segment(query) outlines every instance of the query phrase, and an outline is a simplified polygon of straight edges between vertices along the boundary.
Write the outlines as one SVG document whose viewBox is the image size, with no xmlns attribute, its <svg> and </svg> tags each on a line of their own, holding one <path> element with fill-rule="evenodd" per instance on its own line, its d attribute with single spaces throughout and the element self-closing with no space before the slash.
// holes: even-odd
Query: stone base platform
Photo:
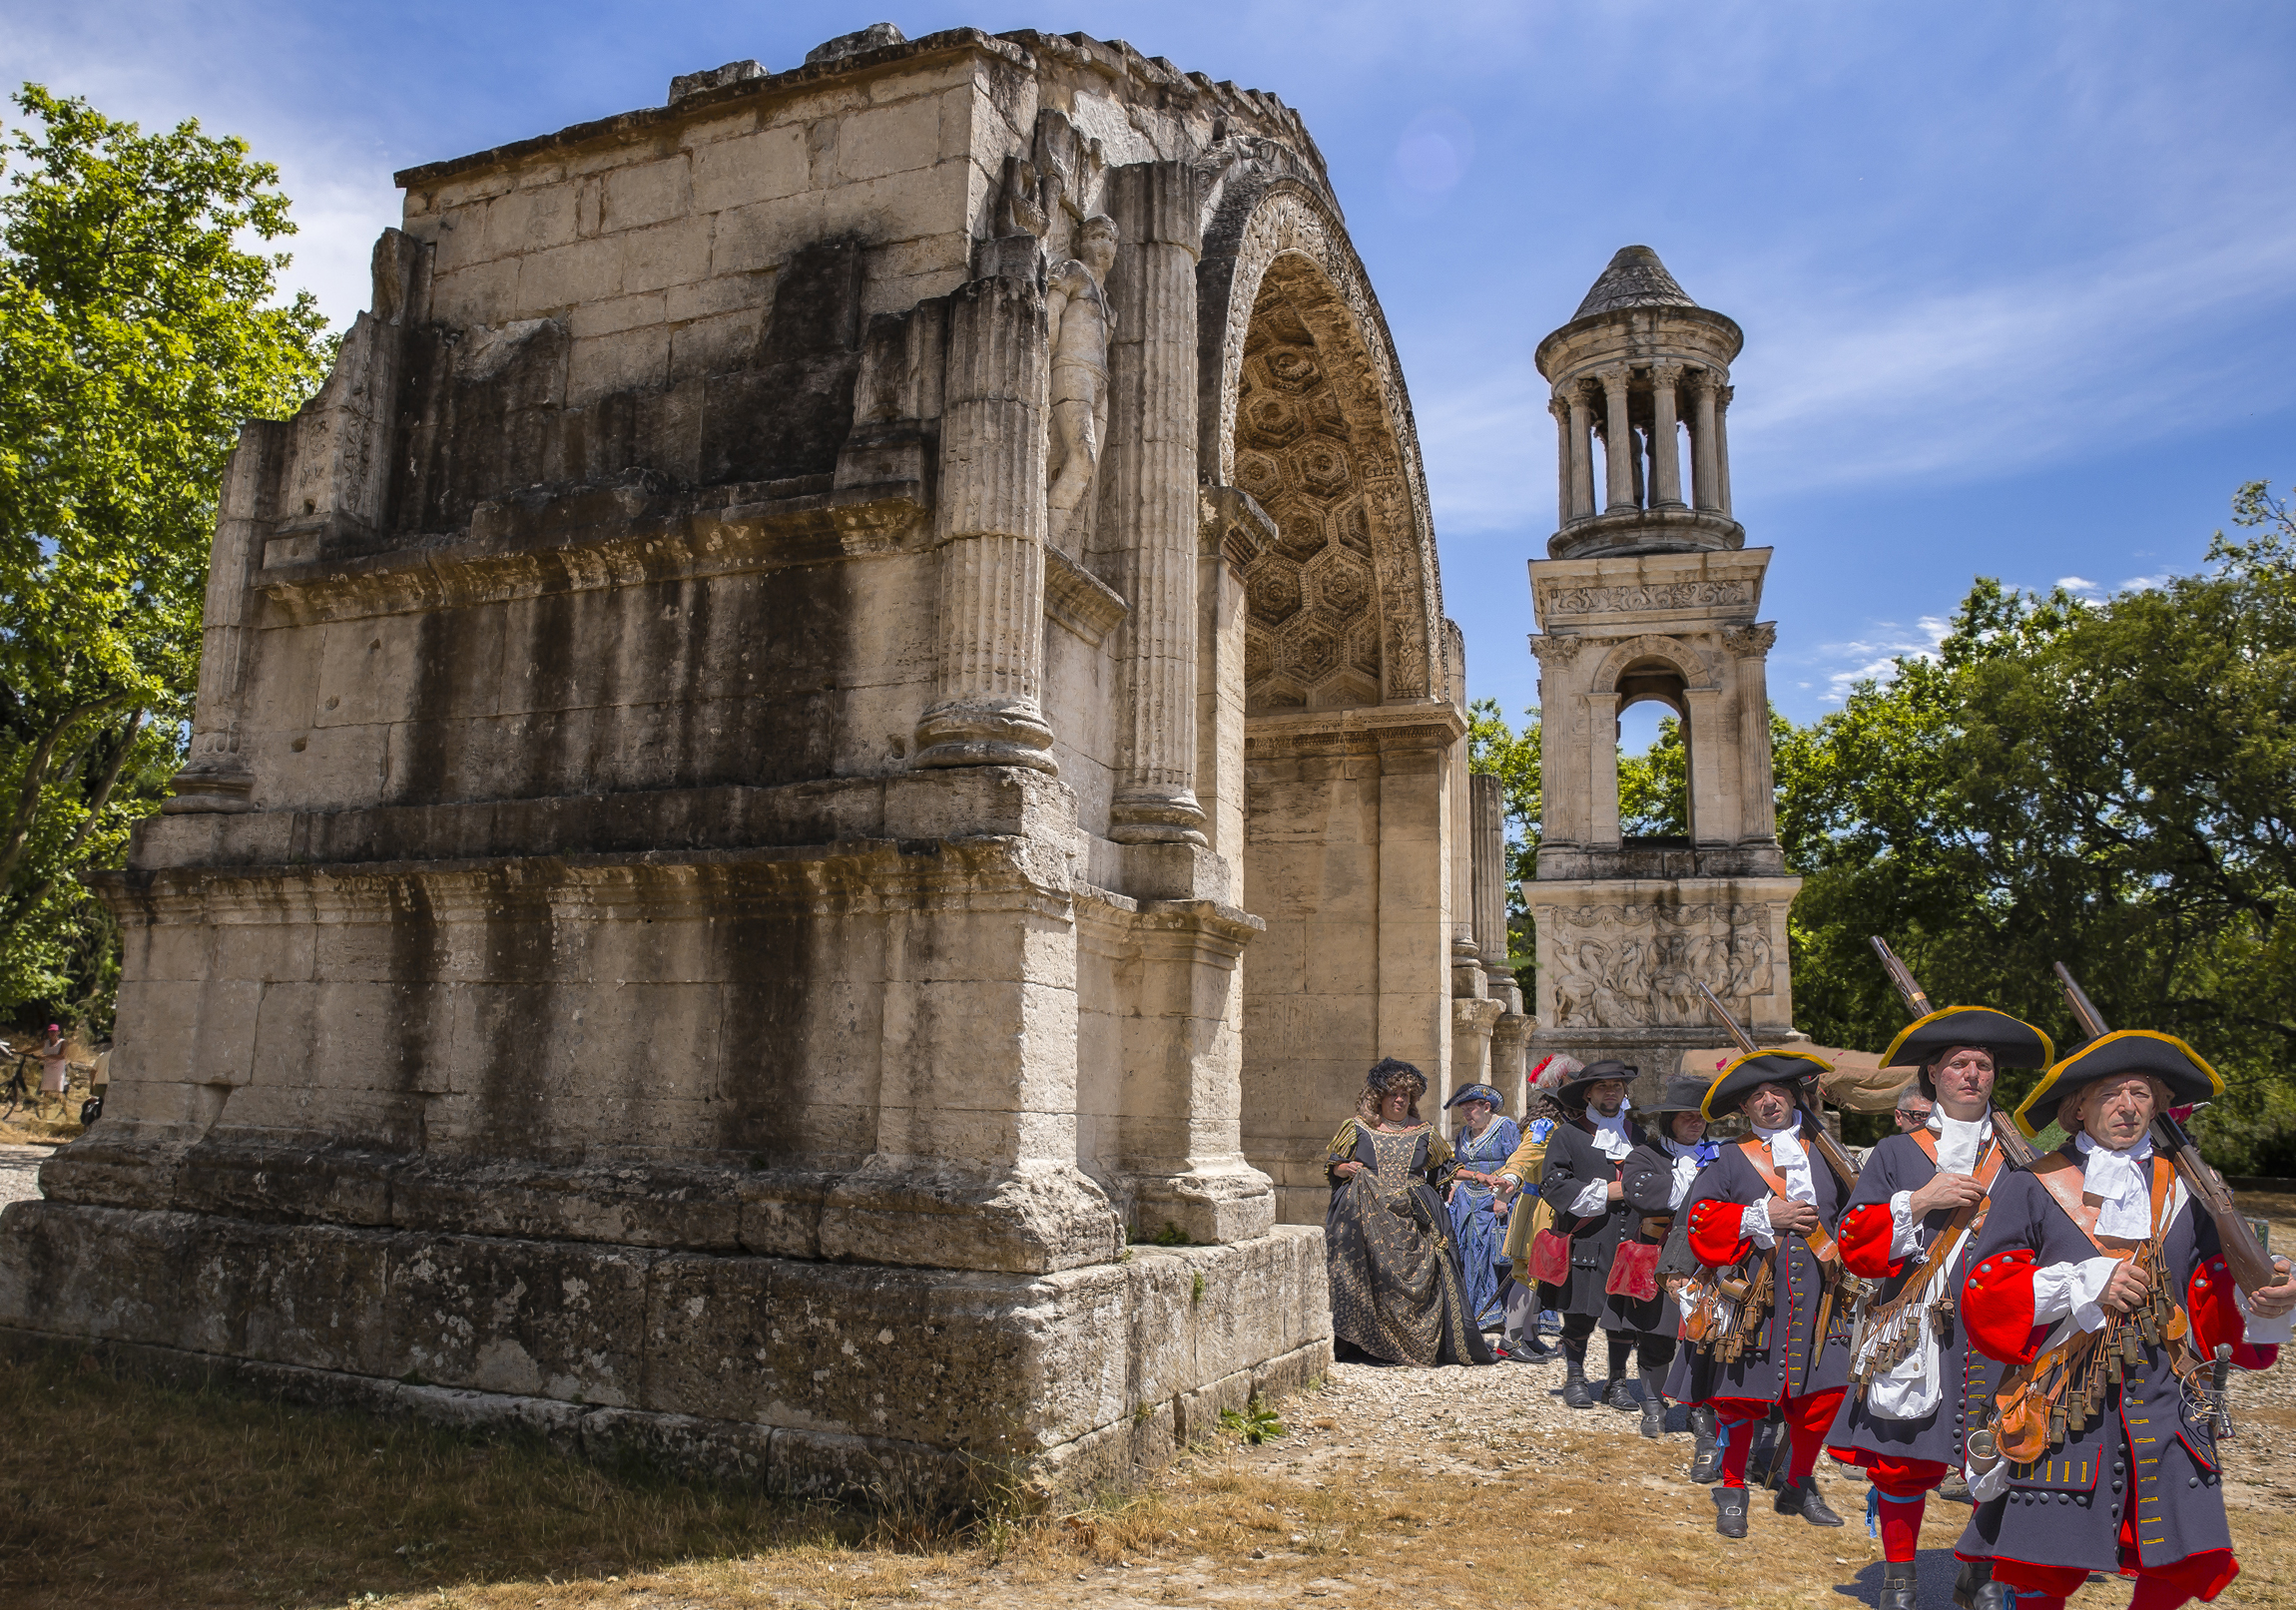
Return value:
<svg viewBox="0 0 2296 1610">
<path fill-rule="evenodd" d="M 177 1377 L 213 1372 L 294 1396 L 466 1425 L 527 1427 L 584 1456 L 631 1449 L 805 1496 L 949 1505 L 1014 1481 L 1066 1491 L 1120 1483 L 1207 1435 L 1220 1410 L 1300 1388 L 1332 1360 L 1322 1232 L 1289 1227 L 1235 1246 L 1134 1249 L 1121 1261 L 1031 1277 L 250 1220 L 42 1201 L 17 1203 L 0 1218 L 0 1338 L 12 1345 L 96 1343 L 123 1365 Z"/>
</svg>

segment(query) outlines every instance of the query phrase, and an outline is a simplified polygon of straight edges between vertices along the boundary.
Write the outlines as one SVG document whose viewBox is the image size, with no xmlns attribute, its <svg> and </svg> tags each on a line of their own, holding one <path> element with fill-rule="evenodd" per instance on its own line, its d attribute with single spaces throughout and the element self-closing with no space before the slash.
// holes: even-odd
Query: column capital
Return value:
<svg viewBox="0 0 2296 1610">
<path fill-rule="evenodd" d="M 1703 366 L 1686 366 L 1686 376 L 1693 389 L 1702 392 L 1723 390 L 1722 378 L 1715 370 Z"/>
<path fill-rule="evenodd" d="M 1741 658 L 1765 655 L 1776 643 L 1776 628 L 1774 623 L 1757 623 L 1725 627 L 1722 634 L 1725 646 L 1733 655 Z"/>
<path fill-rule="evenodd" d="M 1654 359 L 1649 366 L 1653 385 L 1678 384 L 1689 366 L 1683 361 L 1678 359 Z"/>
<path fill-rule="evenodd" d="M 1717 386 L 1716 395 L 1716 403 L 1718 410 L 1726 410 L 1734 395 L 1734 386 L 1723 384 Z"/>
</svg>

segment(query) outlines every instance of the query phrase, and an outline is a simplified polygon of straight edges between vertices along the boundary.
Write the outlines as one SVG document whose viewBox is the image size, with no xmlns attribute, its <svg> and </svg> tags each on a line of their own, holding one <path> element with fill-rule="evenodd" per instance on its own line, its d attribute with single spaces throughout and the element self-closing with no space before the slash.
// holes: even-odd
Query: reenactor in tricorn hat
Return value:
<svg viewBox="0 0 2296 1610">
<path fill-rule="evenodd" d="M 1563 1399 L 1572 1408 L 1588 1408 L 1598 1401 L 1628 1411 L 1637 1405 L 1624 1379 L 1625 1357 L 1633 1351 L 1633 1336 L 1611 1334 L 1606 1387 L 1599 1396 L 1586 1380 L 1584 1366 L 1590 1337 L 1611 1311 L 1606 1285 L 1619 1245 L 1639 1215 L 1625 1199 L 1621 1173 L 1627 1157 L 1645 1138 L 1630 1116 L 1627 1095 L 1638 1070 L 1607 1059 L 1583 1067 L 1564 1081 L 1555 1094 L 1567 1117 L 1548 1138 L 1539 1190 L 1554 1215 L 1554 1233 L 1568 1239 L 1568 1274 L 1554 1309 L 1562 1316 L 1562 1343 L 1567 1360 Z"/>
<path fill-rule="evenodd" d="M 2238 1573 L 2227 1526 L 2217 1450 L 2225 1367 L 2267 1368 L 2290 1337 L 2296 1280 L 2250 1246 L 2235 1250 L 2253 1288 L 2243 1293 L 2229 1267 L 2217 1209 L 2196 1213 L 2184 1175 L 2152 1146 L 2154 1119 L 2173 1103 L 2200 1103 L 2222 1093 L 2222 1079 L 2187 1044 L 2163 1033 L 2105 1032 L 2053 1066 L 2015 1114 L 2028 1136 L 2053 1118 L 2073 1139 L 1998 1183 L 1962 1292 L 1962 1314 L 1973 1346 L 2010 1367 L 1991 1422 L 1968 1450 L 1977 1509 L 1955 1552 L 1965 1561 L 1990 1562 L 1993 1581 L 2015 1588 L 2017 1610 L 2058 1610 L 2093 1571 L 2135 1578 L 2131 1610 L 2170 1610 L 2192 1598 L 2211 1599 Z M 2211 1195 L 2222 1185 L 2195 1173 Z"/>
<path fill-rule="evenodd" d="M 1658 1265 L 1677 1216 L 1701 1170 L 1719 1154 L 1705 1139 L 1704 1078 L 1691 1074 L 1670 1077 L 1658 1102 L 1640 1110 L 1650 1121 L 1644 1140 L 1628 1155 L 1621 1174 L 1624 1201 L 1631 1210 L 1606 1285 L 1610 1303 L 1600 1325 L 1611 1335 L 1614 1354 L 1620 1341 L 1633 1342 L 1643 1386 L 1640 1433 L 1655 1440 L 1663 1434 L 1666 1376 L 1677 1351 L 1681 1313 Z M 1711 1438 L 1710 1410 L 1693 1410 L 1693 1428 L 1703 1449 Z"/>
<path fill-rule="evenodd" d="M 1865 1314 L 1852 1361 L 1853 1382 L 1827 1440 L 1833 1457 L 1865 1469 L 1877 1491 L 1885 1564 L 1879 1610 L 1916 1610 L 1916 1549 L 1929 1491 L 1963 1466 L 1965 1432 L 1982 1424 L 2002 1368 L 1970 1347 L 1953 1306 L 1984 1218 L 1987 1195 L 2009 1160 L 1992 1121 L 1991 1093 L 2000 1067 L 2045 1068 L 2054 1056 L 2046 1034 L 2012 1017 L 1987 1008 L 1958 1006 L 1924 1015 L 1900 1034 L 1881 1059 L 1884 1068 L 1915 1067 L 1920 1093 L 1934 1104 L 1926 1127 L 1884 1138 L 1869 1156 L 1840 1223 L 1838 1241 L 1848 1271 L 1882 1284 Z M 1998 1610 L 2001 1592 L 1965 1569 L 1962 1597 L 1971 1604 Z"/>
<path fill-rule="evenodd" d="M 1746 1459 L 1753 1443 L 1753 1426 L 1778 1406 L 1790 1434 L 1789 1482 L 1776 1499 L 1777 1510 L 1825 1527 L 1844 1523 L 1823 1501 L 1813 1470 L 1849 1377 L 1849 1352 L 1838 1295 L 1840 1263 L 1832 1235 L 1846 1192 L 1822 1157 L 1799 1091 L 1804 1082 L 1830 1070 L 1830 1063 L 1790 1049 L 1757 1049 L 1728 1062 L 1708 1088 L 1702 1108 L 1710 1122 L 1742 1110 L 1752 1125 L 1752 1136 L 1728 1147 L 1700 1174 L 1685 1204 L 1691 1249 L 1715 1280 L 1739 1270 L 1750 1296 L 1742 1330 L 1689 1355 L 1687 1396 L 1711 1404 L 1728 1437 L 1717 1496 L 1717 1532 L 1736 1539 L 1747 1535 Z M 1695 1316 L 1686 1321 L 1686 1335 L 1697 1341 Z"/>
</svg>

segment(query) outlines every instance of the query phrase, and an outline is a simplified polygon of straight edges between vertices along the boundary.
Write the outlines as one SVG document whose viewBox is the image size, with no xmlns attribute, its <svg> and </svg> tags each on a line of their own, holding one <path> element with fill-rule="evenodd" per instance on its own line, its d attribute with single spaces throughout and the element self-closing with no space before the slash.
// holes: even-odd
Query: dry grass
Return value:
<svg viewBox="0 0 2296 1610">
<path fill-rule="evenodd" d="M 347 1413 L 321 1413 L 223 1391 L 187 1392 L 123 1382 L 62 1356 L 0 1363 L 0 1491 L 14 1524 L 0 1534 L 0 1603 L 14 1605 L 551 1607 L 784 1606 L 842 1610 L 898 1602 L 1070 1610 L 1178 1605 L 1370 1604 L 1403 1597 L 1435 1605 L 1605 1604 L 1627 1610 L 1767 1609 L 1872 1603 L 1880 1556 L 1855 1519 L 1864 1488 L 1831 1472 L 1826 1486 L 1852 1525 L 1823 1532 L 1755 1506 L 1753 1539 L 1733 1546 L 1712 1536 L 1709 1493 L 1679 1479 L 1685 1439 L 1651 1443 L 1630 1435 L 1631 1417 L 1594 1410 L 1534 1447 L 1486 1434 L 1410 1439 L 1321 1394 L 1289 1405 L 1294 1434 L 1262 1445 L 1200 1449 L 1141 1494 L 1068 1514 L 905 1529 L 635 1469 L 606 1471 L 559 1459 L 532 1442 L 478 1439 Z M 2275 1468 L 2230 1490 L 2245 1575 L 2219 1602 L 2227 1610 L 2296 1605 L 2296 1519 Z M 1934 1504 L 1925 1534 L 1925 1570 L 1939 1572 L 1967 1511 Z M 2249 1408 L 2269 1419 L 2280 1447 L 2296 1432 L 2296 1410 Z M 2091 1588 L 2086 1606 L 2124 1606 L 2124 1587 Z"/>
</svg>

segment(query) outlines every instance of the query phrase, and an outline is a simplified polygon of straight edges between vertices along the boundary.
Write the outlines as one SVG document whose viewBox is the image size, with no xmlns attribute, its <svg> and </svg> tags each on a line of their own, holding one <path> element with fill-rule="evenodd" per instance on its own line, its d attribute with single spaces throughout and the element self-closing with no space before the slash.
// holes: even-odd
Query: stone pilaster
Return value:
<svg viewBox="0 0 2296 1610">
<path fill-rule="evenodd" d="M 994 277 L 969 281 L 950 296 L 936 535 L 940 551 L 936 698 L 916 728 L 917 767 L 1017 765 L 1054 774 L 1050 732 L 1041 710 L 1045 502 L 1046 321 L 1041 292 L 1025 278 Z"/>
<path fill-rule="evenodd" d="M 161 807 L 168 813 L 250 809 L 254 778 L 239 750 L 239 730 L 251 637 L 245 616 L 252 597 L 249 580 L 262 563 L 263 539 L 268 530 L 266 489 L 276 485 L 292 426 L 278 421 L 252 421 L 242 427 L 239 444 L 229 459 L 222 482 L 217 531 L 206 598 L 198 688 L 188 764 L 171 782 L 175 797 Z"/>
<path fill-rule="evenodd" d="M 1187 164 L 1154 162 L 1111 172 L 1107 199 L 1120 236 L 1117 342 L 1112 352 L 1111 441 L 1117 445 L 1101 515 L 1125 570 L 1121 589 L 1131 607 L 1125 630 L 1126 702 L 1109 833 L 1118 842 L 1205 841 L 1205 812 L 1195 792 L 1196 732 L 1198 491 L 1196 464 L 1197 320 L 1195 268 L 1201 250 L 1197 179 Z"/>
<path fill-rule="evenodd" d="M 1629 370 L 1622 364 L 1605 369 L 1599 376 L 1605 394 L 1606 418 L 1604 437 L 1608 512 L 1628 512 L 1638 507 L 1634 485 L 1635 442 L 1629 420 L 1628 397 Z"/>
</svg>

